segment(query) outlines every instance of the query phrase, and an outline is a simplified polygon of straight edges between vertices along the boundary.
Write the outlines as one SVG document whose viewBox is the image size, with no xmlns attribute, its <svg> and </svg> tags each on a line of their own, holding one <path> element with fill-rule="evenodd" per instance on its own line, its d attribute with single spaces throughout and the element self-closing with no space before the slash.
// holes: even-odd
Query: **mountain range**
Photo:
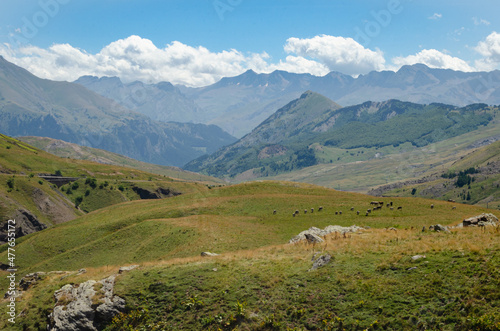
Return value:
<svg viewBox="0 0 500 331">
<path fill-rule="evenodd" d="M 369 101 L 382 101 L 393 99 L 423 104 L 434 103 L 443 103 L 458 106 L 463 106 L 474 103 L 500 104 L 500 71 L 482 72 L 464 72 L 445 69 L 434 69 L 422 64 L 402 66 L 397 72 L 389 71 L 374 71 L 356 78 L 337 72 L 332 72 L 322 77 L 278 71 L 258 74 L 251 70 L 237 76 L 223 78 L 216 83 L 206 87 L 192 88 L 181 86 L 173 86 L 169 83 L 149 84 L 138 82 L 124 84 L 117 78 L 82 77 L 76 82 L 121 104 L 158 120 L 166 121 L 170 120 L 196 123 L 215 124 L 236 137 L 241 137 L 249 132 L 282 106 L 299 97 L 304 91 L 309 90 L 322 94 L 343 106 L 350 106 Z M 174 103 L 182 113 L 172 109 Z"/>
<path fill-rule="evenodd" d="M 115 102 L 85 88 L 78 84 L 52 81 L 38 78 L 27 71 L 6 61 L 0 57 L 0 132 L 13 136 L 44 136 L 64 140 L 82 145 L 104 149 L 131 157 L 142 161 L 164 165 L 180 166 L 201 155 L 212 152 L 236 139 L 214 125 L 155 121 L 149 117 L 129 110 Z"/>
<path fill-rule="evenodd" d="M 265 177 L 293 171 L 323 163 L 346 162 L 332 155 L 341 150 L 354 158 L 350 161 L 363 161 L 379 149 L 385 148 L 387 153 L 398 153 L 399 145 L 404 145 L 408 148 L 419 148 L 468 133 L 489 124 L 499 110 L 484 104 L 474 104 L 463 107 L 434 103 L 425 105 L 395 100 L 380 102 L 371 101 L 348 107 L 342 107 L 326 97 L 308 90 L 299 98 L 282 107 L 248 134 L 233 144 L 222 148 L 212 155 L 205 155 L 187 164 L 185 168 L 192 171 L 201 171 L 214 176 L 233 178 L 248 171 L 255 177 Z"/>
</svg>

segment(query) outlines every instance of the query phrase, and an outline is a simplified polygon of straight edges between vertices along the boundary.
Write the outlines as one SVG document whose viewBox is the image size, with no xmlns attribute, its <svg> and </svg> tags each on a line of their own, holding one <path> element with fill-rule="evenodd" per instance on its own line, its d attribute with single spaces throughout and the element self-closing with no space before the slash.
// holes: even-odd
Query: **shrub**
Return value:
<svg viewBox="0 0 500 331">
<path fill-rule="evenodd" d="M 78 208 L 81 203 L 83 202 L 83 198 L 82 196 L 78 196 L 75 200 L 75 208 Z"/>
<path fill-rule="evenodd" d="M 9 178 L 7 181 L 7 185 L 9 189 L 13 189 L 14 187 L 14 178 Z"/>
</svg>

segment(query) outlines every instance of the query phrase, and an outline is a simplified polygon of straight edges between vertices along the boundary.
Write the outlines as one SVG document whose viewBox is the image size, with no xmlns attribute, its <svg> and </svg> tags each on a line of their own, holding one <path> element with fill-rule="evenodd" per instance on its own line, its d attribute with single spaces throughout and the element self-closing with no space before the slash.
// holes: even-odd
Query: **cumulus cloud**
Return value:
<svg viewBox="0 0 500 331">
<path fill-rule="evenodd" d="M 385 60 L 383 54 L 380 50 L 373 51 L 364 47 L 353 39 L 326 35 L 320 35 L 309 39 L 289 38 L 285 44 L 284 48 L 287 53 L 295 54 L 300 57 L 313 59 L 325 66 L 331 71 L 338 71 L 345 74 L 356 75 L 375 70 L 380 70 L 384 68 Z"/>
<path fill-rule="evenodd" d="M 434 49 L 425 49 L 414 55 L 403 57 L 396 57 L 391 60 L 396 66 L 400 67 L 404 65 L 411 65 L 419 63 L 425 64 L 429 67 L 434 68 L 449 69 L 462 71 L 469 72 L 475 70 L 469 64 L 460 58 L 454 57 Z"/>
<path fill-rule="evenodd" d="M 289 56 L 274 63 L 266 52 L 245 54 L 235 49 L 213 52 L 202 46 L 194 47 L 175 41 L 162 48 L 156 47 L 152 41 L 138 36 L 133 36 L 115 41 L 106 46 L 96 54 L 91 54 L 67 44 L 56 44 L 46 49 L 30 46 L 25 46 L 14 49 L 6 44 L 0 47 L 0 53 L 8 60 L 25 68 L 36 75 L 47 79 L 72 81 L 84 75 L 107 76 L 117 76 L 126 82 L 137 80 L 148 82 L 168 81 L 177 84 L 192 86 L 202 86 L 211 84 L 223 77 L 238 75 L 250 68 L 258 72 L 270 72 L 278 69 L 296 73 L 309 73 L 315 75 L 324 75 L 331 71 L 338 71 L 348 74 L 356 75 L 383 68 L 385 61 L 382 52 L 366 49 L 351 38 L 346 38 L 323 35 L 308 39 L 289 38 L 284 47 Z"/>
<path fill-rule="evenodd" d="M 432 16 L 428 17 L 428 19 L 435 20 L 441 19 L 442 18 L 442 14 L 438 13 L 434 13 Z"/>
<path fill-rule="evenodd" d="M 489 71 L 497 68 L 500 63 L 500 33 L 493 32 L 489 35 L 488 35 L 484 41 L 480 41 L 474 49 L 480 54 L 484 57 L 484 58 L 475 62 L 476 67 L 481 70 Z"/>
<path fill-rule="evenodd" d="M 303 39 L 291 37 L 284 44 L 284 50 L 288 55 L 283 59 L 273 59 L 266 52 L 258 53 L 243 53 L 234 49 L 214 52 L 202 46 L 195 47 L 176 41 L 159 48 L 150 40 L 137 36 L 133 36 L 115 41 L 104 47 L 95 55 L 67 44 L 56 44 L 46 49 L 27 45 L 15 49 L 8 44 L 0 45 L 0 55 L 40 77 L 55 80 L 73 81 L 84 75 L 105 76 L 116 76 L 127 82 L 138 80 L 149 83 L 164 81 L 196 87 L 213 84 L 223 77 L 237 76 L 249 69 L 263 73 L 282 70 L 294 73 L 306 73 L 322 76 L 331 71 L 336 71 L 355 76 L 375 70 L 398 70 L 401 66 L 422 63 L 434 68 L 442 68 L 465 71 L 482 70 L 491 70 L 497 68 L 500 61 L 500 34 L 494 32 L 474 48 L 483 58 L 477 61 L 474 68 L 463 60 L 434 49 L 425 49 L 414 55 L 396 57 L 387 65 L 382 51 L 367 49 L 351 38 L 323 35 Z"/>
<path fill-rule="evenodd" d="M 135 36 L 113 42 L 105 47 L 98 54 L 89 54 L 68 44 L 57 44 L 46 49 L 30 46 L 26 46 L 15 50 L 6 45 L 0 48 L 0 52 L 10 61 L 25 68 L 38 76 L 51 79 L 72 81 L 83 75 L 108 76 L 117 76 L 126 81 L 142 80 L 148 82 L 168 81 L 177 84 L 183 84 L 191 86 L 201 86 L 211 84 L 225 76 L 237 75 L 254 65 L 261 66 L 269 56 L 265 53 L 245 55 L 234 49 L 215 53 L 202 46 L 194 47 L 175 41 L 163 48 L 156 47 L 150 40 Z"/>
</svg>

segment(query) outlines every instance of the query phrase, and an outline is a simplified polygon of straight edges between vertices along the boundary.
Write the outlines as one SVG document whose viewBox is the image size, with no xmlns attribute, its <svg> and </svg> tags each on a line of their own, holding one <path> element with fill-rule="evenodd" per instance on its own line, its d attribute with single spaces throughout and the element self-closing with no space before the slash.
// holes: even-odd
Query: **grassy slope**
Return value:
<svg viewBox="0 0 500 331">
<path fill-rule="evenodd" d="M 83 197 L 82 210 L 91 211 L 120 202 L 139 199 L 139 195 L 133 191 L 133 187 L 140 187 L 154 191 L 159 187 L 168 188 L 177 193 L 184 193 L 196 191 L 205 186 L 194 182 L 185 182 L 127 167 L 108 165 L 87 161 L 61 158 L 48 153 L 13 138 L 0 134 L 0 194 L 2 198 L 2 206 L 0 210 L 2 219 L 10 218 L 16 209 L 23 208 L 33 213 L 39 220 L 48 225 L 55 223 L 51 217 L 40 210 L 33 199 L 33 193 L 35 189 L 40 189 L 53 200 L 62 199 L 67 204 L 67 208 L 76 216 L 82 214 L 81 210 L 75 209 L 73 205 L 78 197 Z M 77 181 L 79 188 L 73 189 L 71 194 L 67 194 L 67 188 L 73 185 L 65 185 L 59 190 L 49 183 L 36 177 L 39 173 L 52 174 L 59 170 L 64 176 L 77 177 L 83 177 Z M 95 178 L 97 186 L 93 188 L 85 184 L 87 177 Z M 12 179 L 14 180 L 14 189 L 10 191 L 7 182 Z M 66 197 L 60 197 L 62 192 Z M 89 190 L 88 196 L 85 191 Z"/>
<path fill-rule="evenodd" d="M 241 329 L 263 329 L 312 328 L 338 325 L 336 317 L 345 318 L 346 325 L 368 327 L 376 320 L 398 330 L 400 325 L 408 329 L 419 323 L 431 327 L 444 323 L 467 323 L 466 317 L 489 314 L 500 321 L 493 308 L 500 305 L 499 287 L 494 287 L 499 278 L 498 234 L 464 230 L 450 234 L 423 234 L 417 229 L 433 224 L 456 224 L 464 218 L 486 211 L 482 208 L 458 204 L 454 210 L 449 202 L 404 198 L 393 198 L 394 206 L 403 206 L 401 211 L 384 208 L 368 216 L 358 216 L 349 209 L 365 211 L 373 197 L 336 191 L 311 185 L 276 182 L 255 182 L 191 193 L 165 200 L 133 201 L 98 210 L 72 221 L 18 240 L 16 255 L 21 274 L 35 271 L 72 270 L 89 267 L 90 273 L 78 276 L 74 272 L 69 278 L 50 276 L 26 294 L 32 298 L 26 319 L 19 317 L 19 325 L 45 325 L 44 316 L 53 304 L 52 292 L 64 284 L 107 275 L 116 271 L 120 265 L 140 263 L 142 268 L 118 279 L 118 292 L 126 298 L 130 309 L 146 308 L 152 311 L 150 322 L 166 321 L 170 329 L 188 329 L 195 330 L 222 327 L 229 329 L 241 322 Z M 349 238 L 331 238 L 327 245 L 317 246 L 335 256 L 334 264 L 317 272 L 305 272 L 310 267 L 311 247 L 286 245 L 289 239 L 303 230 L 313 226 L 322 228 L 331 224 L 372 226 L 372 230 L 363 235 L 353 235 Z M 202 260 L 198 257 L 201 251 L 222 252 L 221 258 Z M 321 206 L 325 211 L 292 216 L 292 211 Z M 413 263 L 409 257 L 415 254 L 427 254 L 429 263 Z M 448 304 L 453 306 L 453 319 L 446 320 L 443 311 Z M 245 303 L 245 313 L 236 309 L 237 303 Z M 23 299 L 19 304 L 19 309 L 27 308 L 28 302 Z M 397 232 L 378 230 L 386 227 L 397 227 Z M 420 267 L 412 274 L 406 270 L 413 265 Z M 479 302 L 483 297 L 488 299 L 488 306 Z M 476 274 L 480 267 L 488 271 Z M 3 286 L 7 280 L 2 276 L 0 281 Z M 456 278 L 458 270 L 465 276 Z M 344 215 L 334 215 L 341 209 Z"/>
<path fill-rule="evenodd" d="M 315 145 L 317 158 L 322 159 L 325 163 L 296 171 L 267 178 L 267 179 L 288 180 L 311 183 L 338 189 L 351 191 L 366 192 L 377 186 L 412 179 L 416 179 L 426 175 L 447 170 L 456 161 L 474 150 L 467 147 L 473 143 L 498 135 L 500 128 L 500 121 L 497 115 L 492 122 L 478 130 L 420 148 L 413 147 L 408 144 L 403 144 L 397 147 L 390 146 L 381 148 L 360 148 L 349 150 Z M 257 175 L 251 179 L 260 179 Z"/>
<path fill-rule="evenodd" d="M 190 181 L 205 182 L 209 184 L 221 184 L 222 180 L 216 178 L 203 175 L 183 170 L 179 168 L 151 164 L 135 160 L 112 152 L 74 144 L 55 139 L 43 137 L 20 137 L 18 139 L 29 144 L 45 151 L 64 158 L 69 158 L 92 161 L 101 163 L 129 167 L 137 169 L 145 172 L 157 174 L 177 179 Z"/>
<path fill-rule="evenodd" d="M 457 178 L 448 179 L 437 176 L 420 184 L 409 184 L 392 190 L 388 190 L 382 194 L 388 196 L 411 196 L 413 189 L 416 189 L 416 195 L 421 197 L 447 200 L 451 199 L 465 203 L 469 203 L 497 209 L 500 209 L 500 173 L 498 172 L 500 165 L 500 142 L 498 141 L 490 145 L 475 150 L 460 158 L 449 166 L 438 172 L 438 174 L 445 174 L 451 172 L 457 173 L 470 168 L 474 168 L 479 169 L 480 173 L 471 175 L 474 180 L 469 186 L 459 187 L 454 186 Z M 470 193 L 471 199 L 466 201 L 464 195 Z"/>
</svg>

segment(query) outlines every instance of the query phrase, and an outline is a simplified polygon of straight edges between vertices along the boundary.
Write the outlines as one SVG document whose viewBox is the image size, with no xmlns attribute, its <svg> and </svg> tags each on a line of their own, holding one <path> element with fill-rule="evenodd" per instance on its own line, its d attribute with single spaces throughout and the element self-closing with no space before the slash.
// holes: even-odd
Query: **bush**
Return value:
<svg viewBox="0 0 500 331">
<path fill-rule="evenodd" d="M 7 181 L 7 185 L 9 189 L 13 189 L 14 187 L 14 178 L 9 178 Z"/>
<path fill-rule="evenodd" d="M 90 186 L 91 188 L 95 189 L 97 186 L 97 182 L 96 178 L 93 178 L 87 177 L 85 183 L 85 184 Z"/>
<path fill-rule="evenodd" d="M 53 173 L 57 176 L 62 176 L 62 174 L 61 170 L 57 170 Z"/>
<path fill-rule="evenodd" d="M 81 203 L 83 202 L 83 198 L 82 196 L 78 196 L 75 200 L 75 208 L 78 208 Z"/>
<path fill-rule="evenodd" d="M 80 187 L 79 186 L 78 182 L 75 182 L 73 183 L 71 188 L 74 190 L 76 190 Z"/>
</svg>

